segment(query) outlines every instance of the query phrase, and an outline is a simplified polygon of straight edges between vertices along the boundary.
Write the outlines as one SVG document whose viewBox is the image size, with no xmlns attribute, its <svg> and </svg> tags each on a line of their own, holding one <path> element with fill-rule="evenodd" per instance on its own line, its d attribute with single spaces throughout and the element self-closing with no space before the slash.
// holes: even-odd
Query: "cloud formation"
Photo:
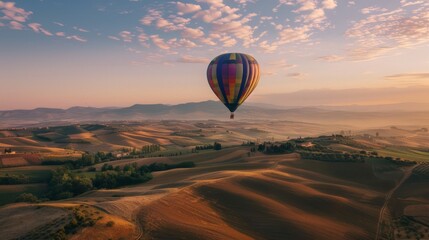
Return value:
<svg viewBox="0 0 429 240">
<path fill-rule="evenodd" d="M 76 35 L 67 36 L 63 31 L 59 31 L 54 33 L 46 28 L 42 27 L 42 23 L 32 22 L 28 23 L 32 14 L 33 16 L 33 11 L 28 11 L 22 8 L 16 6 L 15 2 L 6 2 L 0 1 L 0 11 L 3 15 L 2 17 L 0 14 L 0 27 L 6 26 L 13 30 L 30 30 L 36 33 L 40 33 L 46 36 L 50 37 L 54 36 L 77 41 L 82 42 L 86 42 L 87 40 L 80 36 Z M 88 33 L 89 31 L 83 28 L 75 27 L 72 29 L 84 33 Z M 66 26 L 62 23 L 53 21 L 52 23 L 58 26 L 62 27 Z"/>
<path fill-rule="evenodd" d="M 380 9 L 375 7 L 363 9 L 362 13 L 366 15 L 362 20 L 358 21 L 349 29 L 345 32 L 347 37 L 355 40 L 354 47 L 350 48 L 347 56 L 356 61 L 369 60 L 383 56 L 395 50 L 403 48 L 411 48 L 422 44 L 429 43 L 429 2 L 416 1 L 412 3 L 405 1 L 401 1 L 401 7 L 392 10 Z"/>
<path fill-rule="evenodd" d="M 162 50 L 170 50 L 175 47 L 182 47 L 180 44 L 166 46 L 162 42 L 167 43 L 169 32 L 179 32 L 183 38 L 190 39 L 195 43 L 194 47 L 203 46 L 229 48 L 239 45 L 245 48 L 255 47 L 267 53 L 273 53 L 282 46 L 293 43 L 301 43 L 309 41 L 314 32 L 320 30 L 324 30 L 328 25 L 325 12 L 336 8 L 338 3 L 334 0 L 325 0 L 321 1 L 315 0 L 279 0 L 279 4 L 275 7 L 277 12 L 281 6 L 286 5 L 292 6 L 296 10 L 292 11 L 297 15 L 295 23 L 291 24 L 286 24 L 274 23 L 273 16 L 260 16 L 256 13 L 252 12 L 246 12 L 241 9 L 221 0 L 195 0 L 195 3 L 173 2 L 178 12 L 166 14 L 161 8 L 153 8 L 148 10 L 146 14 L 140 19 L 140 23 L 145 26 L 154 27 L 161 30 L 155 34 L 157 37 L 151 40 L 153 44 Z M 270 30 L 259 30 L 258 22 L 269 21 L 272 26 Z M 237 0 L 236 3 L 243 6 L 248 4 L 255 3 L 255 1 Z M 278 36 L 274 38 L 271 36 Z"/>
</svg>

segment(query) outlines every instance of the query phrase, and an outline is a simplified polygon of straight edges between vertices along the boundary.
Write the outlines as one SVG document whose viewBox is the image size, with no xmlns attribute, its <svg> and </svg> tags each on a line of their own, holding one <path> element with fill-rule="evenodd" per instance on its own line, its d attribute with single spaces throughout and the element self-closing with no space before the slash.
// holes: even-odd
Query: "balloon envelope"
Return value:
<svg viewBox="0 0 429 240">
<path fill-rule="evenodd" d="M 241 53 L 226 53 L 228 54 L 223 54 L 213 59 L 209 65 L 207 71 L 207 77 L 209 85 L 215 94 L 232 113 L 241 105 L 257 86 L 260 78 L 260 74 L 259 65 L 255 59 L 249 55 Z"/>
</svg>

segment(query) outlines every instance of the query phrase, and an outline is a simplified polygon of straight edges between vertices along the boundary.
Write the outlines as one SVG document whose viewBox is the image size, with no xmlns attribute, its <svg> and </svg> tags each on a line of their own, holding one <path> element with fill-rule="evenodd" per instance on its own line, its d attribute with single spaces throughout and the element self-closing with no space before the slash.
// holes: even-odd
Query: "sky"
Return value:
<svg viewBox="0 0 429 240">
<path fill-rule="evenodd" d="M 138 103 L 159 103 L 172 104 L 216 99 L 208 85 L 206 77 L 207 66 L 211 59 L 225 52 L 243 52 L 256 57 L 261 69 L 261 79 L 258 86 L 247 101 L 255 101 L 259 99 L 279 105 L 285 104 L 277 97 L 270 100 L 269 96 L 321 90 L 361 89 L 405 89 L 410 97 L 419 86 L 429 86 L 429 0 L 195 0 L 167 1 L 145 0 L 27 0 L 23 1 L 0 1 L 0 110 L 45 107 L 67 108 L 73 106 L 128 106 Z M 386 103 L 402 101 L 391 99 Z"/>
</svg>

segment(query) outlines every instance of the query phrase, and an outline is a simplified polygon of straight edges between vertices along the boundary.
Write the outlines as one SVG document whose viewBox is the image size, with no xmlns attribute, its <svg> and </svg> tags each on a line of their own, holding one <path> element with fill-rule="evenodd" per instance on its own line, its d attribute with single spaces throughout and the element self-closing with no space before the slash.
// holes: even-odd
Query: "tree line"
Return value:
<svg viewBox="0 0 429 240">
<path fill-rule="evenodd" d="M 93 179 L 83 175 L 79 175 L 66 168 L 59 168 L 53 171 L 51 178 L 48 183 L 48 192 L 47 197 L 52 200 L 63 199 L 73 197 L 88 191 L 95 189 L 100 189 L 105 188 L 109 189 L 116 188 L 128 185 L 138 184 L 146 182 L 152 179 L 152 172 L 159 171 L 163 171 L 178 168 L 190 168 L 195 167 L 194 162 L 182 162 L 177 164 L 153 163 L 148 165 L 138 166 L 136 163 L 124 165 L 123 167 L 118 166 L 114 167 L 108 164 L 104 164 L 101 169 L 101 172 L 97 173 Z"/>
<path fill-rule="evenodd" d="M 202 150 L 209 150 L 211 149 L 216 150 L 220 150 L 222 149 L 222 145 L 220 143 L 216 142 L 213 143 L 215 144 L 199 145 L 195 147 L 195 151 Z"/>
</svg>

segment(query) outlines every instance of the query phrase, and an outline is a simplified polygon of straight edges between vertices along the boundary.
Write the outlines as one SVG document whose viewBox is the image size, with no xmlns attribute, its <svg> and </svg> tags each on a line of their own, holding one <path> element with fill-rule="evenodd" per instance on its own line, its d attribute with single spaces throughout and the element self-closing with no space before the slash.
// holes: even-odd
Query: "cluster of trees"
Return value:
<svg viewBox="0 0 429 240">
<path fill-rule="evenodd" d="M 30 179 L 29 177 L 22 174 L 17 175 L 13 174 L 12 175 L 6 174 L 4 176 L 0 176 L 0 185 L 4 185 L 21 184 L 26 184 L 30 183 Z"/>
<path fill-rule="evenodd" d="M 197 146 L 196 145 L 195 150 L 199 151 L 197 150 L 203 150 L 214 149 L 214 146 L 210 144 L 206 145 L 203 145 Z"/>
<path fill-rule="evenodd" d="M 4 151 L 5 154 L 10 153 L 12 153 L 13 152 L 11 148 L 5 148 Z"/>
<path fill-rule="evenodd" d="M 315 152 L 301 151 L 300 154 L 303 159 L 317 160 L 321 161 L 336 162 L 365 162 L 368 158 L 368 156 L 358 154 L 340 153 L 329 153 Z"/>
<path fill-rule="evenodd" d="M 246 141 L 242 143 L 242 146 L 254 146 L 257 144 L 255 142 L 251 141 Z"/>
<path fill-rule="evenodd" d="M 81 176 L 76 175 L 66 168 L 59 168 L 54 170 L 52 174 L 51 178 L 48 184 L 48 197 L 51 199 L 63 199 L 72 197 L 83 193 L 93 189 L 93 183 L 91 179 L 87 177 Z"/>
<path fill-rule="evenodd" d="M 48 197 L 51 199 L 60 199 L 69 198 L 83 193 L 93 189 L 107 188 L 108 189 L 147 182 L 152 179 L 151 172 L 168 170 L 176 168 L 190 168 L 196 165 L 192 162 L 182 162 L 177 164 L 153 163 L 149 165 L 144 165 L 139 167 L 136 163 L 126 165 L 122 167 L 118 166 L 114 167 L 108 164 L 103 165 L 100 172 L 96 174 L 94 179 L 84 176 L 77 175 L 66 168 L 59 168 L 54 171 L 48 185 Z"/>
<path fill-rule="evenodd" d="M 128 185 L 143 183 L 152 179 L 152 175 L 147 171 L 141 167 L 138 169 L 137 164 L 125 165 L 122 169 L 118 166 L 114 168 L 110 165 L 105 164 L 102 168 L 102 172 L 97 174 L 94 180 L 93 179 L 93 184 L 95 188 L 115 188 L 123 186 Z"/>
<path fill-rule="evenodd" d="M 303 159 L 316 160 L 334 162 L 363 162 L 371 160 L 386 160 L 397 165 L 402 166 L 406 166 L 415 165 L 416 163 L 415 161 L 411 161 L 398 158 L 378 156 L 377 152 L 368 152 L 362 151 L 358 153 L 350 154 L 352 153 L 344 153 L 340 152 L 330 153 L 316 152 L 302 151 L 298 151 Z M 365 152 L 365 154 L 362 153 Z"/>
<path fill-rule="evenodd" d="M 221 144 L 217 142 L 214 143 L 214 148 L 212 149 L 217 150 L 221 150 L 222 148 Z"/>
<path fill-rule="evenodd" d="M 213 143 L 215 144 L 200 145 L 195 147 L 195 151 L 202 150 L 210 150 L 208 149 L 220 150 L 222 149 L 222 145 L 220 143 L 216 142 Z"/>
<path fill-rule="evenodd" d="M 39 202 L 39 201 L 38 197 L 34 195 L 31 193 L 23 193 L 21 194 L 17 197 L 15 201 L 18 202 L 25 202 L 34 203 Z"/>
<path fill-rule="evenodd" d="M 259 144 L 257 150 L 264 153 L 269 154 L 276 154 L 291 153 L 295 151 L 297 147 L 295 142 L 291 141 L 287 141 L 289 142 L 281 143 L 276 143 L 264 142 L 263 144 Z"/>
<path fill-rule="evenodd" d="M 183 162 L 175 164 L 157 163 L 153 163 L 149 165 L 143 165 L 141 168 L 145 169 L 145 171 L 153 172 L 158 171 L 163 171 L 178 168 L 191 168 L 195 167 L 195 163 L 193 162 L 187 161 L 189 162 Z"/>
<path fill-rule="evenodd" d="M 42 161 L 42 165 L 64 165 L 68 168 L 73 169 L 78 169 L 100 163 L 110 161 L 115 159 L 115 158 L 112 153 L 110 153 L 98 152 L 94 154 L 86 153 L 82 154 L 80 159 L 74 160 L 46 160 Z"/>
<path fill-rule="evenodd" d="M 62 228 L 61 228 L 51 235 L 52 240 L 53 239 L 60 240 L 67 239 L 67 234 L 75 234 L 80 228 L 87 227 L 95 225 L 95 224 L 98 219 L 94 219 L 89 216 L 88 215 L 86 210 L 82 210 L 78 208 L 74 208 L 72 217 L 71 221 Z"/>
<path fill-rule="evenodd" d="M 417 162 L 415 161 L 405 160 L 400 158 L 386 157 L 375 157 L 379 159 L 381 159 L 385 158 L 384 159 L 393 163 L 400 166 L 409 166 L 417 164 Z"/>
<path fill-rule="evenodd" d="M 141 149 L 141 153 L 143 154 L 147 154 L 155 152 L 162 150 L 161 149 L 160 145 L 154 144 L 150 145 L 147 145 L 142 147 Z"/>
</svg>

